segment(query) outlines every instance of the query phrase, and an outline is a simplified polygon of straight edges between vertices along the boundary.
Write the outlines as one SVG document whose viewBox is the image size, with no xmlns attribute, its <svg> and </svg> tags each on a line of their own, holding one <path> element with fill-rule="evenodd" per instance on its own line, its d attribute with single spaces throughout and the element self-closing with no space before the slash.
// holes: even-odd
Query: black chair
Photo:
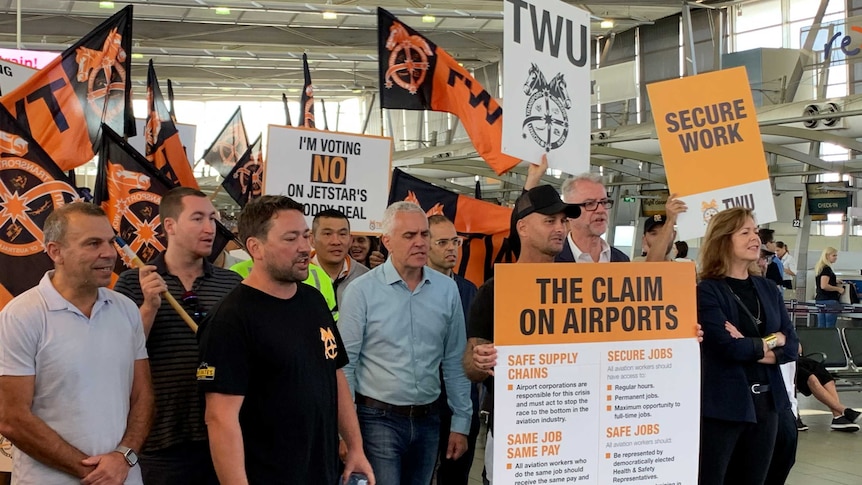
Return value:
<svg viewBox="0 0 862 485">
<path fill-rule="evenodd" d="M 816 354 L 823 354 L 823 364 L 830 372 L 835 373 L 845 372 L 851 369 L 851 364 L 848 358 L 848 352 L 845 346 L 840 330 L 837 328 L 797 328 L 796 330 L 799 340 L 802 345 L 802 350 L 805 355 Z"/>
<path fill-rule="evenodd" d="M 850 358 L 850 362 L 857 371 L 862 371 L 862 328 L 845 327 L 841 329 L 848 352 Z"/>
</svg>

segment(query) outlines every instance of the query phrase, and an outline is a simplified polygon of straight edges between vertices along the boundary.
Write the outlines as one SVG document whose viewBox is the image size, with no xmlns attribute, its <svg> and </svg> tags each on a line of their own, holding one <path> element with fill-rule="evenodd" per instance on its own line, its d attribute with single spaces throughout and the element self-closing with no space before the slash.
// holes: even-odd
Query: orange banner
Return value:
<svg viewBox="0 0 862 485">
<path fill-rule="evenodd" d="M 745 68 L 740 67 L 651 84 L 647 87 L 670 189 L 681 196 L 702 193 L 768 179 L 768 174 L 756 112 Z"/>
<path fill-rule="evenodd" d="M 692 263 L 665 263 L 632 263 L 623 265 L 589 264 L 572 266 L 563 264 L 500 264 L 495 267 L 495 345 L 528 345 L 651 340 L 696 337 L 695 267 Z"/>
</svg>

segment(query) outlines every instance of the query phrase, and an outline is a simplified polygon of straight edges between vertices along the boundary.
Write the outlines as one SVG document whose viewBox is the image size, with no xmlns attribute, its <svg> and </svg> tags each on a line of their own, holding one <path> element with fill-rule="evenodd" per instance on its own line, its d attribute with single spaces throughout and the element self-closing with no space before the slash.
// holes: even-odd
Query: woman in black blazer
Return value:
<svg viewBox="0 0 862 485">
<path fill-rule="evenodd" d="M 700 468 L 700 484 L 760 485 L 764 483 L 773 453 L 780 413 L 790 407 L 778 364 L 795 360 L 798 339 L 776 286 L 762 277 L 750 275 L 749 270 L 755 271 L 761 245 L 751 210 L 734 208 L 719 213 L 710 220 L 700 253 L 701 264 L 700 281 L 697 288 L 698 320 L 703 327 L 702 358 L 702 414 Z"/>
</svg>

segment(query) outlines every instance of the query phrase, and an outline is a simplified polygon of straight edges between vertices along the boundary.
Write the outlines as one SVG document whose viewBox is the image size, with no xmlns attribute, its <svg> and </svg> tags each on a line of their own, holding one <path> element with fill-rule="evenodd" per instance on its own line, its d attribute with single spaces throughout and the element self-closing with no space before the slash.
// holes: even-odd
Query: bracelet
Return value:
<svg viewBox="0 0 862 485">
<path fill-rule="evenodd" d="M 763 339 L 767 346 L 768 350 L 773 350 L 777 345 L 778 337 L 774 334 L 770 334 Z"/>
</svg>

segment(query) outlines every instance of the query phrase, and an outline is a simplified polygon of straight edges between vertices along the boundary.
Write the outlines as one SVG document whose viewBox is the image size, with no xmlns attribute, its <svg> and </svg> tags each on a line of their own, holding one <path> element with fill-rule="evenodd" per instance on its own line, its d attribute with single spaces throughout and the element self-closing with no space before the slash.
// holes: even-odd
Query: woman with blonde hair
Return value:
<svg viewBox="0 0 862 485">
<path fill-rule="evenodd" d="M 831 266 L 837 261 L 838 251 L 832 247 L 826 247 L 822 252 L 820 257 L 815 266 L 815 281 L 816 287 L 815 300 L 818 305 L 824 305 L 828 313 L 818 313 L 818 327 L 824 328 L 830 328 L 836 326 L 838 314 L 837 311 L 840 307 L 840 298 L 844 291 L 841 280 L 838 280 Z"/>
<path fill-rule="evenodd" d="M 721 212 L 711 218 L 699 255 L 701 264 L 700 281 L 697 288 L 698 321 L 703 328 L 704 336 L 701 346 L 702 370 L 702 410 L 699 485 L 722 485 L 726 483 L 751 484 L 765 484 L 771 461 L 778 460 L 782 463 L 792 463 L 793 456 L 773 456 L 781 413 L 789 413 L 789 402 L 778 364 L 796 360 L 797 337 L 780 295 L 773 283 L 760 276 L 751 275 L 761 254 L 761 244 L 751 210 L 742 208 L 733 208 Z"/>
</svg>

